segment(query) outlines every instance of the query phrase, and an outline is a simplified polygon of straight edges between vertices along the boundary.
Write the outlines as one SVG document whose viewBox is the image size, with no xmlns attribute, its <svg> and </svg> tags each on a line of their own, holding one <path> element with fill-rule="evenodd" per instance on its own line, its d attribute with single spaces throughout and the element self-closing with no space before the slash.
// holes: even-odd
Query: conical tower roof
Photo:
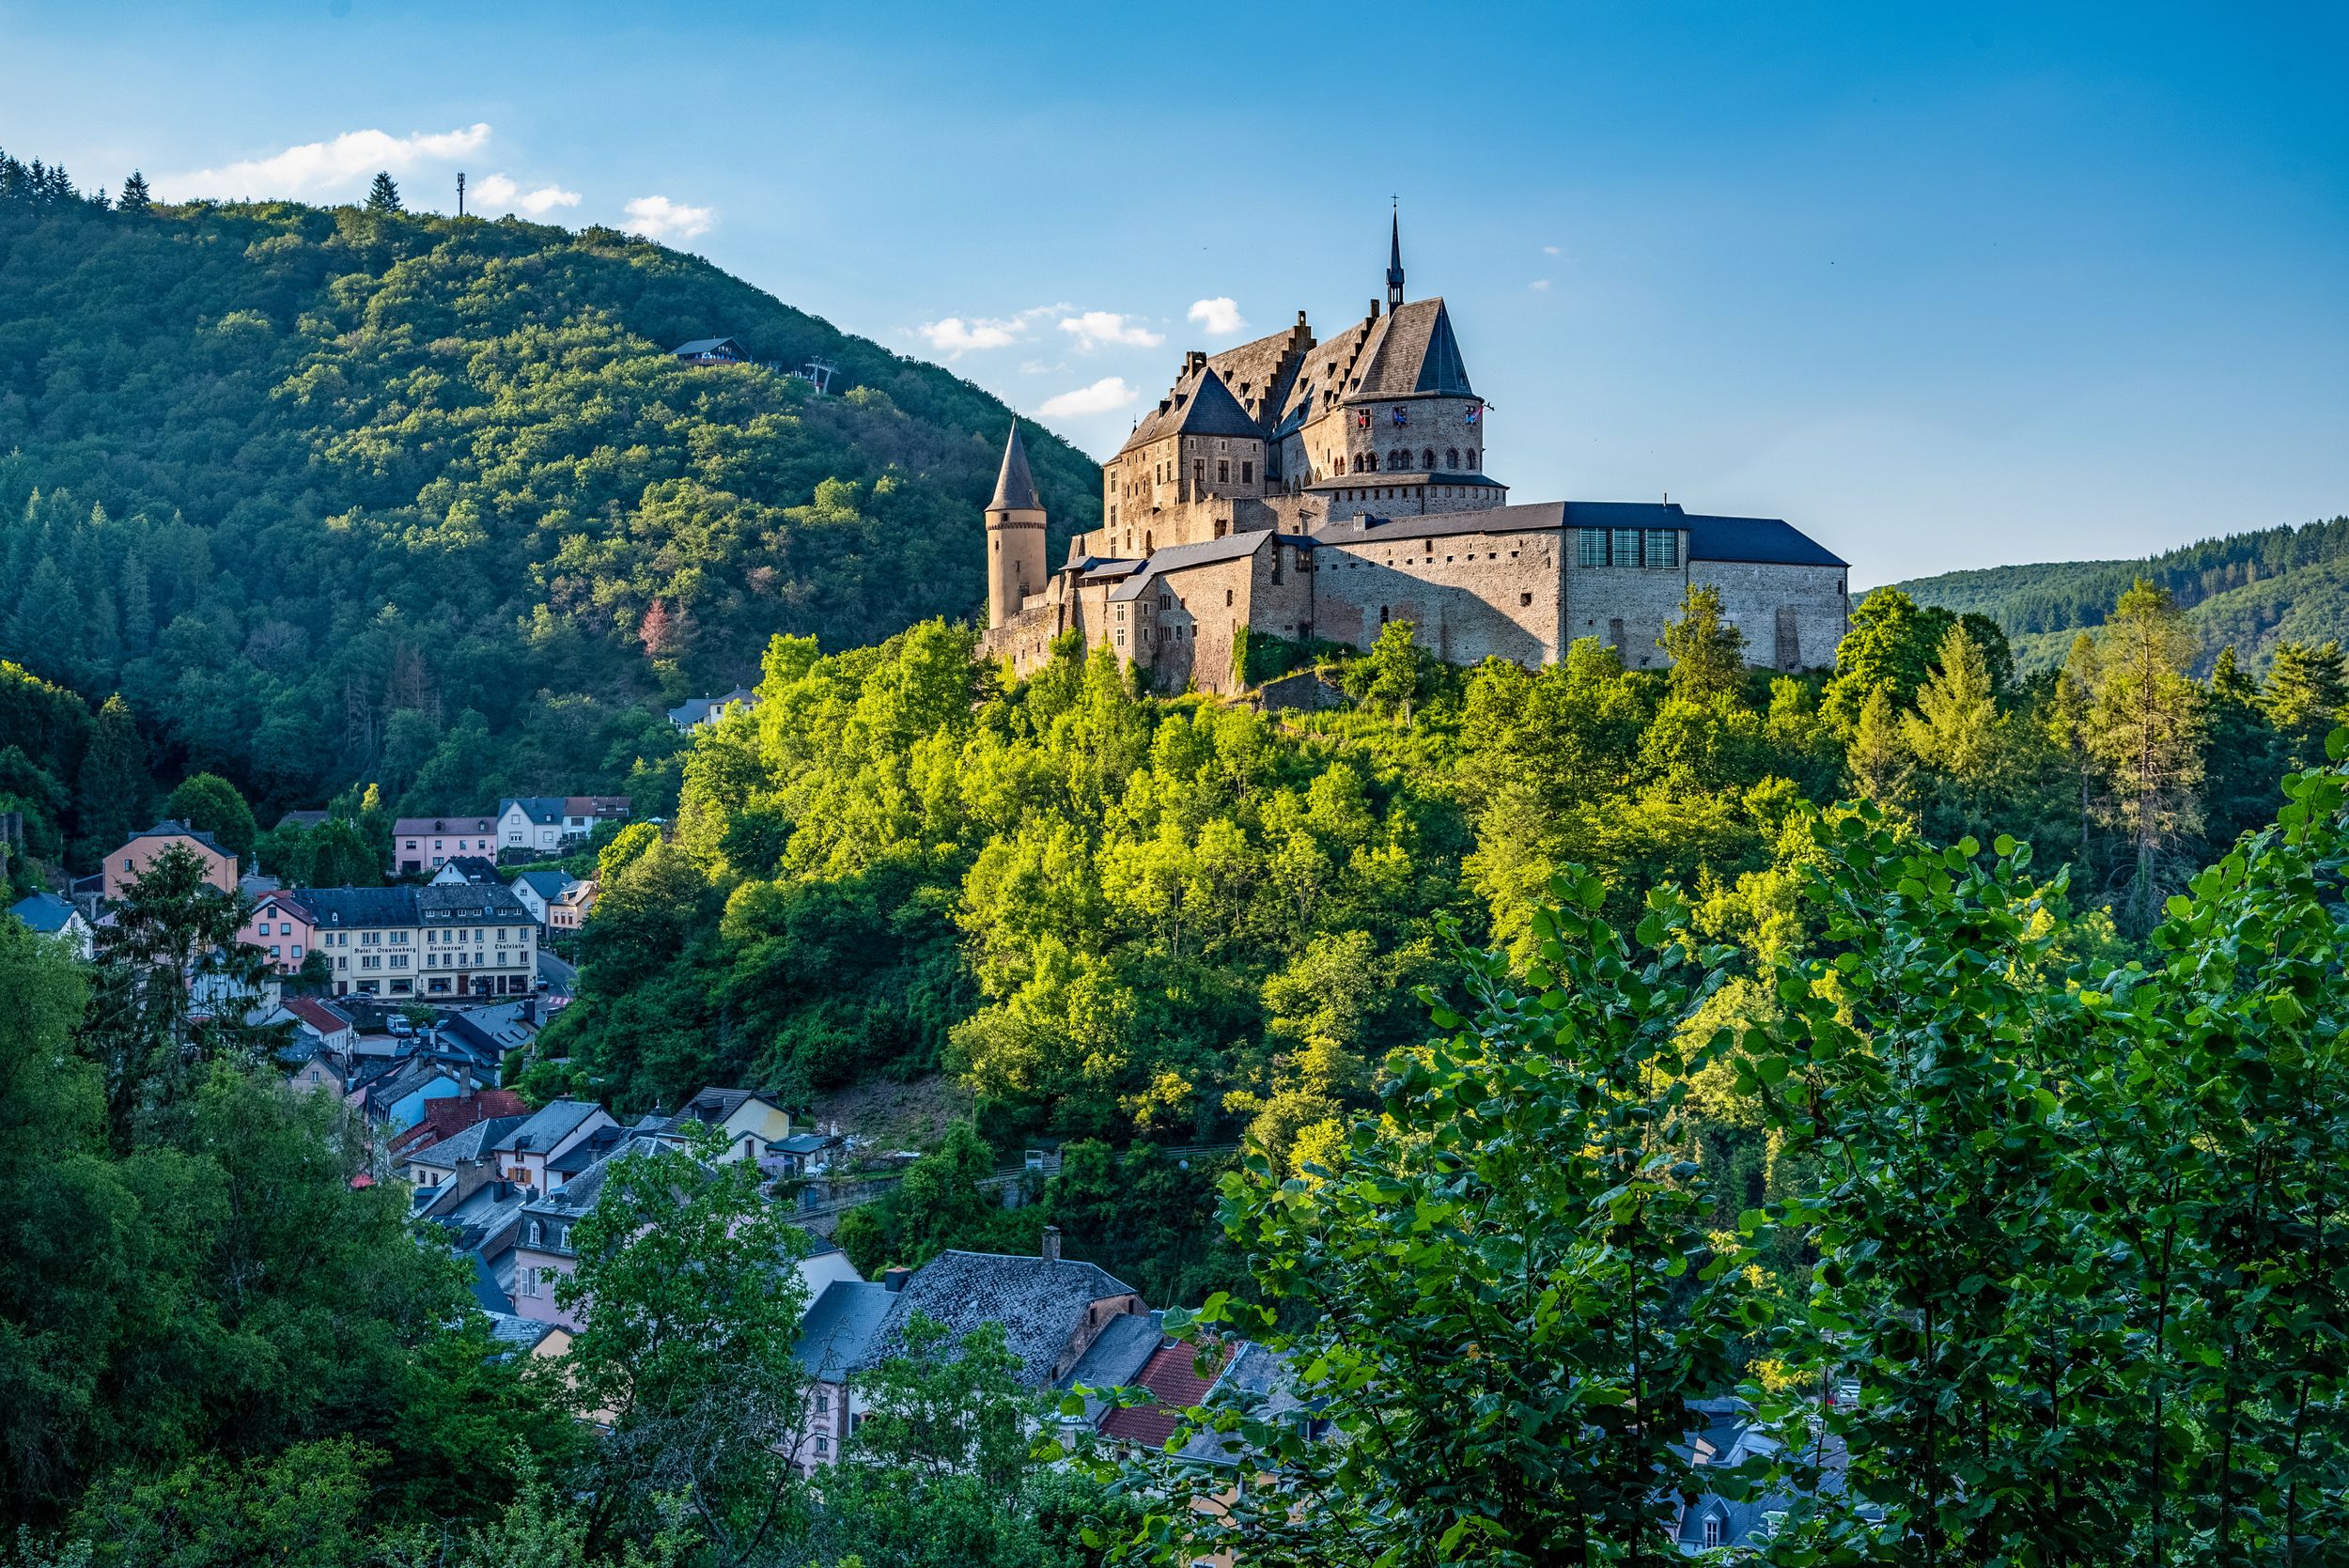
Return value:
<svg viewBox="0 0 2349 1568">
<path fill-rule="evenodd" d="M 990 511 L 1043 510 L 1043 505 L 1037 491 L 1015 419 L 1008 437 L 993 497 L 987 509 Z"/>
</svg>

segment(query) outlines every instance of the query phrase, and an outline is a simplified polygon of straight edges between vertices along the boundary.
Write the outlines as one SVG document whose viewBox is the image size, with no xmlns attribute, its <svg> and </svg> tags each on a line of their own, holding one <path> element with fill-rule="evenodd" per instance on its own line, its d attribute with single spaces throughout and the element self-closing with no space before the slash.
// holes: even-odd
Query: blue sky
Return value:
<svg viewBox="0 0 2349 1568">
<path fill-rule="evenodd" d="M 379 0 L 69 6 L 0 0 L 0 145 L 114 185 L 135 164 L 164 193 L 354 198 L 375 167 L 392 165 L 412 205 L 448 207 L 461 167 L 488 210 L 633 225 L 699 253 L 841 327 L 948 364 L 1097 453 L 1110 452 L 1190 346 L 1214 349 L 1309 315 L 1326 335 L 1379 292 L 1390 197 L 1400 199 L 1411 295 L 1445 294 L 1491 418 L 1489 468 L 1522 500 L 1672 498 L 1700 510 L 1784 515 L 1853 560 L 1859 584 L 1968 565 L 2141 553 L 2196 537 L 2349 511 L 2349 10 L 2338 6 L 1516 5 L 1282 7 L 760 5 L 418 4 Z"/>
</svg>

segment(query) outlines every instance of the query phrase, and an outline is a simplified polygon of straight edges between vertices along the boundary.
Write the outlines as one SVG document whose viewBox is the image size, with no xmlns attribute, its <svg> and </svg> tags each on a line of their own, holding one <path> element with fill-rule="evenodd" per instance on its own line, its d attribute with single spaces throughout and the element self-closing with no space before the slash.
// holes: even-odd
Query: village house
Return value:
<svg viewBox="0 0 2349 1568">
<path fill-rule="evenodd" d="M 549 904 L 546 925 L 550 934 L 575 933 L 583 927 L 597 900 L 599 884 L 594 877 L 574 882 Z"/>
<path fill-rule="evenodd" d="M 500 849 L 509 854 L 518 851 L 550 855 L 588 837 L 598 824 L 608 821 L 625 822 L 629 817 L 631 802 L 626 796 L 575 796 L 559 798 L 510 798 L 500 801 L 497 824 Z"/>
<path fill-rule="evenodd" d="M 239 940 L 260 948 L 276 972 L 290 975 L 300 970 L 307 954 L 316 948 L 316 921 L 298 895 L 277 891 L 261 894 L 238 934 Z"/>
<path fill-rule="evenodd" d="M 751 363 L 751 355 L 739 341 L 730 337 L 706 337 L 688 341 L 673 349 L 673 357 L 697 366 L 746 364 Z"/>
<path fill-rule="evenodd" d="M 679 732 L 690 733 L 698 728 L 714 726 L 731 712 L 749 710 L 756 705 L 755 691 L 746 687 L 739 687 L 727 692 L 714 696 L 691 698 L 666 713 L 670 722 Z"/>
<path fill-rule="evenodd" d="M 749 1090 L 709 1087 L 699 1092 L 667 1121 L 664 1131 L 675 1136 L 692 1125 L 714 1128 L 723 1140 L 723 1149 L 713 1157 L 717 1164 L 741 1159 L 759 1161 L 776 1145 L 793 1137 L 792 1115 L 765 1095 Z"/>
<path fill-rule="evenodd" d="M 135 834 L 106 856 L 101 868 L 103 897 L 110 902 L 120 901 L 151 862 L 175 847 L 195 855 L 205 864 L 205 880 L 232 896 L 238 890 L 238 861 L 210 834 L 177 821 L 167 819 Z"/>
<path fill-rule="evenodd" d="M 452 857 L 470 855 L 494 859 L 497 852 L 494 816 L 402 817 L 394 823 L 392 864 L 402 875 L 435 872 Z"/>
<path fill-rule="evenodd" d="M 433 1189 L 457 1181 L 462 1172 L 474 1172 L 495 1180 L 493 1146 L 528 1120 L 529 1112 L 510 1091 L 487 1091 L 468 1102 L 439 1101 L 429 1108 L 431 1113 L 489 1106 L 494 1096 L 500 1109 L 490 1114 L 434 1137 L 432 1130 L 438 1119 L 428 1120 L 391 1145 L 387 1153 L 414 1187 Z"/>
<path fill-rule="evenodd" d="M 306 889 L 301 898 L 314 916 L 316 947 L 328 955 L 335 995 L 455 1004 L 477 999 L 535 994 L 537 925 L 520 901 L 503 886 L 463 884 L 366 889 Z"/>
<path fill-rule="evenodd" d="M 500 1178 L 535 1193 L 552 1190 L 549 1164 L 601 1129 L 618 1126 L 614 1120 L 599 1104 L 566 1098 L 552 1101 L 492 1147 Z"/>
<path fill-rule="evenodd" d="M 881 1282 L 835 1281 L 810 1307 L 796 1354 L 813 1380 L 807 1427 L 799 1436 L 797 1461 L 804 1471 L 834 1460 L 863 1412 L 857 1388 L 859 1375 L 907 1353 L 904 1327 L 917 1312 L 945 1326 L 953 1342 L 985 1324 L 1000 1325 L 1018 1365 L 1012 1374 L 1020 1387 L 1039 1391 L 1058 1387 L 1121 1317 L 1148 1317 L 1140 1293 L 1093 1264 L 1062 1258 L 1059 1231 L 1047 1226 L 1039 1255 L 1033 1257 L 946 1250 L 916 1271 L 891 1270 Z M 1138 1331 L 1119 1327 L 1120 1338 Z"/>
<path fill-rule="evenodd" d="M 449 886 L 468 884 L 503 883 L 504 879 L 493 861 L 486 857 L 475 855 L 451 857 L 428 880 L 429 885 Z"/>
<path fill-rule="evenodd" d="M 560 869 L 526 871 L 516 876 L 509 884 L 509 889 L 544 928 L 548 924 L 551 904 L 580 880 Z"/>
<path fill-rule="evenodd" d="M 12 904 L 8 912 L 36 934 L 55 938 L 84 962 L 90 961 L 94 953 L 94 931 L 89 922 L 72 902 L 49 892 L 36 892 Z"/>
</svg>

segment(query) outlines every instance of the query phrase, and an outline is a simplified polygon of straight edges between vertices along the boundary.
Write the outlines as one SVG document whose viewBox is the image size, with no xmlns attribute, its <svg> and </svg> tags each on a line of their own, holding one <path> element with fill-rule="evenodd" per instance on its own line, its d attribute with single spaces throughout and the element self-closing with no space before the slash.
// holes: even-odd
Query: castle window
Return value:
<svg viewBox="0 0 2349 1568">
<path fill-rule="evenodd" d="M 1377 472 L 1379 466 L 1378 458 L 1376 453 L 1370 453 L 1365 455 L 1368 472 Z"/>
<path fill-rule="evenodd" d="M 1234 602 L 1234 590 L 1227 588 L 1225 597 L 1226 606 L 1228 608 L 1233 606 Z"/>
<path fill-rule="evenodd" d="M 1643 564 L 1650 567 L 1675 567 L 1679 565 L 1678 554 L 1678 538 L 1675 531 L 1667 529 L 1653 529 L 1645 531 Z"/>
<path fill-rule="evenodd" d="M 1477 465 L 1477 454 L 1476 449 L 1471 447 L 1464 450 L 1465 467 L 1470 471 L 1474 471 Z"/>
<path fill-rule="evenodd" d="M 1230 483 L 1230 463 L 1228 459 L 1219 459 L 1217 464 L 1218 470 L 1218 483 Z"/>
<path fill-rule="evenodd" d="M 1254 480 L 1252 460 L 1243 459 L 1241 465 L 1241 483 L 1246 484 L 1252 484 Z"/>
<path fill-rule="evenodd" d="M 1195 489 L 1204 488 L 1206 462 L 1204 458 L 1193 458 L 1193 485 Z"/>
<path fill-rule="evenodd" d="M 1379 623 L 1382 627 L 1389 624 L 1390 609 L 1387 605 L 1381 605 L 1379 612 Z"/>
<path fill-rule="evenodd" d="M 1437 464 L 1433 448 L 1423 449 L 1423 469 L 1433 470 Z"/>
<path fill-rule="evenodd" d="M 1449 470 L 1456 470 L 1459 466 L 1459 454 L 1457 448 L 1447 448 L 1445 455 L 1445 467 Z"/>
<path fill-rule="evenodd" d="M 1532 597 L 1530 592 L 1520 592 L 1520 607 L 1528 607 L 1532 604 Z"/>
<path fill-rule="evenodd" d="M 1641 563 L 1641 530 L 1628 528 L 1611 530 L 1610 564 L 1618 567 L 1638 567 Z"/>
</svg>

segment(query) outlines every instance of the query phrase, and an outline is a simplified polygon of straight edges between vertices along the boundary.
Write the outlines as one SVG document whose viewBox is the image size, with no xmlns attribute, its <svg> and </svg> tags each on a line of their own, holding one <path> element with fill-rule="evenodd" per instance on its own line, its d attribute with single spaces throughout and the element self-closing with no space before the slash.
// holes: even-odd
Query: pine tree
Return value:
<svg viewBox="0 0 2349 1568">
<path fill-rule="evenodd" d="M 2161 886 L 2170 878 L 2179 845 L 2201 826 L 2198 789 L 2203 770 L 2201 742 L 2204 720 L 2204 693 L 2185 674 L 2197 654 L 2197 636 L 2169 591 L 2139 578 L 2117 603 L 2100 649 L 2105 675 L 2087 726 L 2087 745 L 2112 783 L 2112 819 L 2127 832 L 2134 853 L 2128 908 L 2139 931 L 2157 924 Z"/>
<path fill-rule="evenodd" d="M 151 206 L 151 197 L 148 186 L 141 172 L 135 169 L 125 181 L 117 204 L 117 210 L 125 213 L 147 213 Z"/>
<path fill-rule="evenodd" d="M 387 171 L 379 171 L 372 182 L 365 206 L 367 211 L 378 213 L 398 213 L 404 210 L 397 184 Z"/>
<path fill-rule="evenodd" d="M 9 640 L 29 670 L 51 678 L 69 682 L 73 676 L 72 662 L 79 649 L 84 607 L 70 579 L 54 556 L 43 553 L 27 578 L 9 625 Z"/>
<path fill-rule="evenodd" d="M 122 648 L 126 657 L 136 658 L 147 653 L 153 630 L 153 613 L 148 569 L 144 551 L 133 542 L 125 553 L 121 570 L 121 582 L 117 606 Z"/>
<path fill-rule="evenodd" d="M 2082 865 L 2086 864 L 2090 849 L 2094 768 L 2087 742 L 2087 728 L 2101 682 L 2101 668 L 2094 637 L 2084 629 L 2076 635 L 2044 715 L 2046 737 L 2072 774 L 2077 786 L 2079 817 L 2078 851 Z"/>
<path fill-rule="evenodd" d="M 1673 696 L 1706 706 L 1716 697 L 1735 693 L 1745 679 L 1744 636 L 1737 628 L 1723 624 L 1721 598 L 1717 589 L 1691 585 L 1686 591 L 1679 619 L 1667 624 L 1657 644 L 1672 661 L 1668 680 Z"/>
<path fill-rule="evenodd" d="M 2349 664 L 2338 641 L 2321 644 L 2279 641 L 2262 694 L 2262 704 L 2273 726 L 2292 749 L 2293 768 L 2305 767 L 2323 759 L 2323 742 L 2349 693 Z"/>
<path fill-rule="evenodd" d="M 104 855 L 146 824 L 153 789 L 145 745 L 128 703 L 117 692 L 101 706 L 81 767 L 76 799 L 78 829 L 89 854 Z"/>
<path fill-rule="evenodd" d="M 1863 797 L 1886 811 L 1906 811 L 1915 764 L 1900 733 L 1901 727 L 1893 709 L 1889 689 L 1881 685 L 1871 691 L 1860 709 L 1846 760 L 1855 786 Z"/>
<path fill-rule="evenodd" d="M 1908 749 L 1934 769 L 1962 783 L 1977 783 L 1985 778 L 1998 760 L 1999 727 L 1991 670 L 1984 651 L 1962 624 L 1951 627 L 1938 648 L 1938 669 L 1917 692 L 1917 713 L 1902 715 L 1901 732 Z"/>
</svg>

